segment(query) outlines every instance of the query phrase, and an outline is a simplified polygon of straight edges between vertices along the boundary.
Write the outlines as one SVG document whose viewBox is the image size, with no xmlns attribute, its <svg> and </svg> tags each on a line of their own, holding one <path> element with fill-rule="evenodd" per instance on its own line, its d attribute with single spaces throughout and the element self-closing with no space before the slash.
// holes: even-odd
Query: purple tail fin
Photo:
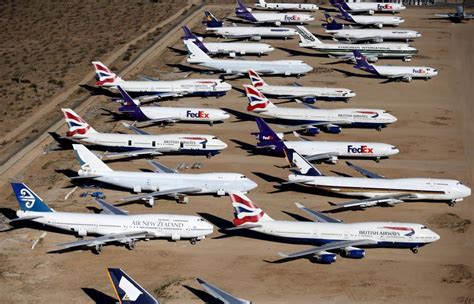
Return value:
<svg viewBox="0 0 474 304">
<path fill-rule="evenodd" d="M 257 22 L 256 18 L 254 17 L 248 9 L 241 1 L 242 0 L 236 0 L 237 7 L 235 8 L 235 12 L 236 16 L 237 16 L 252 22 Z"/>
<path fill-rule="evenodd" d="M 354 66 L 354 68 L 360 69 L 374 74 L 378 74 L 374 67 L 370 64 L 368 63 L 366 58 L 358 50 L 354 50 L 353 52 L 356 63 Z"/>
<path fill-rule="evenodd" d="M 328 30 L 339 30 L 343 28 L 343 25 L 338 23 L 337 22 L 332 16 L 327 13 L 325 13 L 326 23 L 327 21 L 326 28 Z"/>
<path fill-rule="evenodd" d="M 197 41 L 197 36 L 186 26 L 184 26 L 182 27 L 184 34 L 185 35 L 181 38 L 185 40 L 196 39 Z"/>
<path fill-rule="evenodd" d="M 344 4 L 338 3 L 337 2 L 336 6 L 339 10 L 341 14 L 341 18 L 347 21 L 354 22 L 354 21 L 350 15 L 346 12 L 343 6 L 343 5 L 347 6 L 344 1 Z"/>
<path fill-rule="evenodd" d="M 219 21 L 210 11 L 205 11 L 205 15 L 206 19 L 205 23 L 208 28 L 212 28 L 223 27 L 223 21 Z"/>
<path fill-rule="evenodd" d="M 138 103 L 133 99 L 131 97 L 121 86 L 117 86 L 118 89 L 123 99 L 123 106 L 119 108 L 119 111 L 127 115 L 133 119 L 139 121 L 144 121 L 149 119 L 142 111 Z"/>
<path fill-rule="evenodd" d="M 258 142 L 257 146 L 262 148 L 271 146 L 275 153 L 282 155 L 284 154 L 284 146 L 282 140 L 266 123 L 262 118 L 255 118 L 259 130 L 258 135 Z"/>
<path fill-rule="evenodd" d="M 183 26 L 182 28 L 185 34 L 186 35 L 181 38 L 184 40 L 193 40 L 196 45 L 205 53 L 208 54 L 209 52 L 209 51 L 199 38 L 193 33 L 192 32 L 187 26 Z"/>
</svg>

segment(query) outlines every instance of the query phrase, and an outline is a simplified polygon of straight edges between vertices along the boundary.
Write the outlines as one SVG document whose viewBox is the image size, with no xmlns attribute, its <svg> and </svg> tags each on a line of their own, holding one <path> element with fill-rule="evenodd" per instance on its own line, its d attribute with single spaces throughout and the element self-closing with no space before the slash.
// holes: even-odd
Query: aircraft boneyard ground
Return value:
<svg viewBox="0 0 474 304">
<path fill-rule="evenodd" d="M 222 237 L 223 233 L 216 231 L 210 238 L 193 246 L 187 241 L 175 242 L 159 241 L 139 242 L 133 252 L 119 246 L 106 246 L 99 256 L 85 250 L 58 254 L 47 252 L 56 249 L 56 243 L 72 240 L 74 236 L 50 232 L 31 250 L 33 243 L 44 232 L 27 228 L 0 233 L 0 288 L 4 303 L 37 303 L 60 302 L 64 299 L 71 303 L 113 303 L 114 293 L 106 276 L 106 267 L 121 267 L 152 293 L 167 303 L 202 303 L 190 290 L 200 289 L 194 278 L 201 277 L 238 296 L 259 303 L 471 303 L 474 299 L 474 249 L 472 221 L 474 199 L 470 197 L 453 208 L 447 205 L 421 202 L 402 204 L 392 208 L 373 208 L 365 211 L 341 213 L 334 215 L 347 222 L 385 220 L 425 223 L 441 235 L 441 241 L 423 248 L 416 256 L 408 250 L 368 249 L 364 260 L 339 259 L 333 265 L 318 265 L 304 259 L 281 264 L 271 262 L 278 259 L 277 251 L 292 252 L 308 247 L 254 239 L 243 236 Z M 312 56 L 290 56 L 284 49 L 291 49 L 313 54 L 311 50 L 298 48 L 298 40 L 265 40 L 279 49 L 260 60 L 286 58 L 301 59 L 315 67 L 315 71 L 298 80 L 294 78 L 264 77 L 271 84 L 286 84 L 297 81 L 305 85 L 341 86 L 355 90 L 358 95 L 347 104 L 319 102 L 320 107 L 369 107 L 386 109 L 398 117 L 399 121 L 381 132 L 371 130 L 345 129 L 341 135 L 320 134 L 314 140 L 366 140 L 390 143 L 400 148 L 401 154 L 377 164 L 371 161 L 354 161 L 364 167 L 389 177 L 422 176 L 457 178 L 473 188 L 474 114 L 471 95 L 474 24 L 454 24 L 426 19 L 439 10 L 411 8 L 401 14 L 406 20 L 402 27 L 418 30 L 424 35 L 412 44 L 421 52 L 409 63 L 384 59 L 381 63 L 431 66 L 439 69 L 440 74 L 432 80 L 381 84 L 383 80 L 356 76 L 346 77 L 341 70 L 363 75 L 346 63 L 330 64 L 339 60 Z M 260 184 L 249 196 L 270 215 L 277 219 L 297 220 L 299 216 L 305 217 L 293 204 L 297 201 L 317 210 L 329 209 L 328 201 L 341 202 L 348 199 L 296 191 L 277 191 L 278 180 L 285 180 L 289 172 L 284 159 L 246 152 L 256 141 L 250 133 L 256 131 L 256 125 L 244 115 L 238 115 L 243 121 L 235 117 L 215 126 L 180 124 L 164 128 L 154 127 L 146 129 L 152 133 L 189 132 L 214 134 L 230 145 L 222 154 L 212 158 L 180 156 L 159 157 L 159 161 L 173 168 L 180 163 L 203 162 L 202 169 L 186 169 L 185 172 L 241 172 Z M 51 151 L 53 144 L 44 149 L 47 153 L 20 161 L 34 161 L 20 172 L 15 172 L 16 178 L 23 180 L 55 209 L 63 211 L 92 212 L 86 207 L 96 207 L 90 198 L 78 197 L 84 190 L 78 189 L 65 200 L 65 196 L 73 189 L 66 175 L 68 170 L 78 170 L 78 164 L 71 151 Z M 234 217 L 229 197 L 192 196 L 188 205 L 177 204 L 174 200 L 160 199 L 152 209 L 140 203 L 122 206 L 131 213 L 159 213 L 200 214 L 216 224 L 225 226 Z M 246 113 L 246 98 L 239 91 L 234 90 L 222 98 L 191 98 L 162 102 L 167 105 L 206 105 Z M 102 108 L 116 110 L 117 105 L 100 96 L 83 115 L 99 131 L 126 131 L 119 122 L 115 122 Z M 152 54 L 153 59 L 144 70 L 132 73 L 166 78 L 162 74 L 177 70 L 168 63 L 186 64 L 184 57 L 167 48 L 162 54 Z M 110 167 L 129 170 L 152 169 L 145 160 L 135 160 L 128 162 L 111 162 Z M 2 184 L 3 214 L 18 208 L 8 185 Z M 321 171 L 331 175 L 333 171 L 355 174 L 341 162 L 337 165 L 319 165 Z M 104 190 L 108 201 L 114 203 L 129 193 L 122 191 Z M 230 82 L 239 90 L 249 80 L 242 78 Z M 313 32 L 322 32 L 317 20 L 308 27 Z M 173 48 L 184 49 L 180 41 L 168 41 Z M 198 16 L 194 30 L 201 32 Z M 317 19 L 321 19 L 322 13 L 316 12 Z M 195 73 L 188 77 L 201 77 Z"/>
</svg>

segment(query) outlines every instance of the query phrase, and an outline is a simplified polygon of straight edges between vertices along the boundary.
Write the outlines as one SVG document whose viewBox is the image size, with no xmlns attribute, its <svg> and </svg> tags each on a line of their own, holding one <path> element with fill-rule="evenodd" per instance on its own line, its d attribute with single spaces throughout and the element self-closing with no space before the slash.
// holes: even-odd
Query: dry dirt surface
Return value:
<svg viewBox="0 0 474 304">
<path fill-rule="evenodd" d="M 194 246 L 185 241 L 177 242 L 158 241 L 140 242 L 133 252 L 118 246 L 106 246 L 100 256 L 81 250 L 65 253 L 52 253 L 57 243 L 74 240 L 72 235 L 49 232 L 31 249 L 34 242 L 44 234 L 42 230 L 23 228 L 2 232 L 0 236 L 0 288 L 4 303 L 55 303 L 67 301 L 71 303 L 115 303 L 114 294 L 106 275 L 105 267 L 121 267 L 164 303 L 203 303 L 196 295 L 200 288 L 194 279 L 201 277 L 240 297 L 261 303 L 472 303 L 474 299 L 474 233 L 470 224 L 474 220 L 472 196 L 452 207 L 442 203 L 421 202 L 401 204 L 392 208 L 372 208 L 364 211 L 340 213 L 336 216 L 346 222 L 374 221 L 379 220 L 424 223 L 441 235 L 440 241 L 425 247 L 416 255 L 407 250 L 368 249 L 363 260 L 339 259 L 332 265 L 314 264 L 305 259 L 280 264 L 271 262 L 278 259 L 277 253 L 303 250 L 309 246 L 280 243 L 239 235 L 230 237 L 217 229 L 233 219 L 229 197 L 195 196 L 186 206 L 167 199 L 158 200 L 154 208 L 148 208 L 139 203 L 121 206 L 132 213 L 159 213 L 200 214 L 217 226 L 212 236 Z M 403 27 L 419 30 L 423 36 L 412 44 L 420 50 L 420 56 L 413 59 L 412 63 L 384 59 L 380 63 L 424 65 L 439 68 L 439 76 L 431 80 L 384 84 L 378 79 L 344 75 L 341 71 L 355 72 L 350 64 L 338 63 L 334 59 L 312 56 L 312 50 L 301 50 L 309 55 L 290 56 L 286 49 L 299 49 L 297 40 L 268 40 L 270 44 L 280 48 L 260 60 L 287 58 L 304 60 L 319 70 L 297 80 L 304 85 L 337 86 L 353 89 L 359 95 L 348 103 L 320 103 L 320 107 L 333 108 L 348 106 L 382 108 L 396 115 L 400 121 L 382 131 L 349 129 L 338 135 L 320 134 L 317 140 L 366 140 L 390 143 L 400 147 L 401 153 L 393 158 L 376 163 L 371 161 L 354 161 L 360 165 L 389 177 L 419 177 L 454 178 L 473 188 L 473 106 L 470 94 L 473 80 L 474 24 L 453 24 L 428 19 L 433 13 L 445 10 L 417 9 L 406 10 L 402 15 L 407 21 Z M 348 198 L 321 195 L 309 189 L 293 188 L 281 191 L 276 187 L 289 173 L 282 158 L 254 154 L 252 150 L 256 138 L 249 134 L 257 129 L 254 122 L 238 112 L 245 113 L 246 100 L 240 91 L 234 90 L 222 98 L 188 98 L 163 102 L 164 105 L 190 106 L 205 105 L 232 110 L 237 116 L 215 126 L 178 124 L 164 128 L 154 127 L 146 129 L 152 133 L 191 132 L 214 134 L 230 145 L 222 154 L 212 158 L 181 156 L 163 156 L 159 161 L 173 168 L 180 162 L 203 162 L 200 170 L 187 169 L 183 172 L 241 172 L 260 184 L 249 196 L 274 219 L 297 220 L 303 216 L 294 205 L 295 201 L 317 210 L 326 210 L 328 201 L 343 202 Z M 71 151 L 54 151 L 51 145 L 15 178 L 24 181 L 56 210 L 79 212 L 93 212 L 94 204 L 91 199 L 79 197 L 85 189 L 77 189 L 66 201 L 64 197 L 74 188 L 66 176 L 68 170 L 78 170 L 78 164 Z M 128 132 L 103 109 L 117 110 L 106 97 L 100 97 L 87 110 L 80 113 L 98 130 Z M 144 74 L 182 72 L 165 64 L 170 62 L 186 64 L 184 57 L 170 49 L 150 55 L 154 60 L 145 66 Z M 10 217 L 17 205 L 7 185 L 1 185 L 2 213 Z M 138 170 L 151 168 L 144 159 L 126 162 L 116 161 L 109 164 L 114 169 Z M 339 172 L 353 174 L 342 162 L 336 165 L 318 165 L 324 173 Z M 114 202 L 130 193 L 125 191 L 104 189 L 108 202 Z M 265 77 L 268 83 L 291 84 L 296 78 Z M 322 33 L 319 21 L 314 21 L 308 29 Z M 229 81 L 240 89 L 247 79 Z M 177 40 L 171 46 L 176 49 L 184 49 Z M 214 77 L 192 73 L 189 77 Z M 202 32 L 195 19 L 193 28 Z M 217 13 L 221 16 L 229 12 L 223 9 Z"/>
</svg>

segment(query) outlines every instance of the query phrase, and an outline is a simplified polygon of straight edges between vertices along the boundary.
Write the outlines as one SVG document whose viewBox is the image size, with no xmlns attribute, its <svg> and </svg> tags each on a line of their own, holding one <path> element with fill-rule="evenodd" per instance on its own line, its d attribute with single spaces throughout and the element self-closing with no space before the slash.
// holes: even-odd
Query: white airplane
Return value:
<svg viewBox="0 0 474 304">
<path fill-rule="evenodd" d="M 387 25 L 392 26 L 397 26 L 406 21 L 402 18 L 397 16 L 385 16 L 387 15 L 380 16 L 369 16 L 353 15 L 346 12 L 344 8 L 340 5 L 337 5 L 338 8 L 341 14 L 339 17 L 344 20 L 358 25 L 367 26 L 374 26 L 380 28 Z"/>
<path fill-rule="evenodd" d="M 258 133 L 254 133 L 258 141 L 257 145 L 257 149 L 263 149 L 271 151 L 274 154 L 281 156 L 285 155 L 284 150 L 285 146 L 296 151 L 305 157 L 309 161 L 323 161 L 329 163 L 336 164 L 339 158 L 349 158 L 372 159 L 376 160 L 377 162 L 381 159 L 390 157 L 399 153 L 399 150 L 395 146 L 383 143 L 369 142 L 353 142 L 331 141 L 310 141 L 306 139 L 295 141 L 283 141 L 284 134 L 274 132 L 266 123 L 262 118 L 255 118 L 259 131 Z M 295 137 L 301 138 L 295 131 Z"/>
<path fill-rule="evenodd" d="M 392 115 L 383 110 L 373 109 L 354 108 L 336 109 L 320 109 L 303 103 L 307 109 L 295 108 L 277 107 L 255 88 L 249 85 L 244 85 L 248 101 L 247 111 L 258 113 L 283 121 L 297 124 L 296 126 L 286 128 L 286 131 L 304 130 L 308 134 L 314 135 L 319 133 L 321 127 L 325 132 L 337 134 L 341 132 L 341 127 L 349 127 L 374 128 L 380 131 L 381 129 L 389 124 L 394 123 L 397 119 Z"/>
<path fill-rule="evenodd" d="M 189 55 L 187 61 L 189 63 L 196 64 L 214 70 L 223 72 L 227 74 L 233 74 L 242 75 L 247 73 L 251 68 L 263 74 L 283 75 L 287 76 L 294 75 L 298 77 L 313 70 L 312 67 L 300 60 L 277 60 L 273 61 L 253 60 L 220 59 L 215 59 L 211 58 L 205 53 L 192 41 L 188 40 L 184 42 L 189 52 Z"/>
<path fill-rule="evenodd" d="M 270 23 L 278 26 L 282 24 L 303 24 L 310 21 L 314 20 L 313 16 L 308 14 L 304 14 L 290 13 L 292 14 L 284 13 L 252 13 L 240 0 L 236 0 L 237 7 L 235 8 L 235 12 L 236 16 L 241 18 L 249 22 L 257 24 L 266 24 Z"/>
<path fill-rule="evenodd" d="M 356 93 L 351 90 L 343 88 L 313 87 L 305 87 L 295 82 L 293 86 L 289 86 L 269 85 L 261 78 L 257 72 L 252 69 L 248 72 L 251 83 L 254 87 L 265 95 L 280 98 L 286 98 L 291 99 L 298 98 L 308 103 L 314 103 L 318 99 L 337 100 L 341 99 L 346 101 L 350 98 L 355 97 Z"/>
<path fill-rule="evenodd" d="M 385 205 L 392 206 L 396 204 L 414 200 L 435 201 L 447 201 L 451 207 L 456 203 L 471 195 L 471 189 L 464 185 L 459 180 L 426 178 L 401 178 L 389 179 L 347 162 L 348 166 L 367 177 L 329 176 L 324 175 L 299 154 L 292 149 L 284 149 L 289 163 L 297 166 L 300 172 L 299 174 L 290 174 L 288 178 L 290 183 L 294 183 L 318 188 L 327 191 L 349 196 L 365 197 L 364 199 L 338 204 L 331 204 L 339 210 L 370 207 L 380 205 Z"/>
<path fill-rule="evenodd" d="M 421 34 L 417 31 L 405 29 L 363 29 L 351 28 L 345 29 L 344 25 L 340 24 L 333 18 L 329 14 L 325 13 L 327 23 L 326 28 L 326 32 L 332 35 L 333 39 L 344 39 L 350 43 L 369 42 L 380 43 L 386 40 L 409 41 L 421 37 Z"/>
<path fill-rule="evenodd" d="M 319 8 L 316 4 L 300 3 L 269 3 L 264 0 L 259 0 L 259 2 L 255 4 L 255 7 L 259 9 L 265 10 L 286 11 L 315 11 L 319 9 Z"/>
<path fill-rule="evenodd" d="M 387 12 L 396 13 L 407 8 L 400 3 L 369 2 L 347 2 L 343 0 L 330 0 L 331 5 L 335 7 L 342 6 L 345 11 L 353 13 L 368 13 L 371 15 L 377 12 Z"/>
<path fill-rule="evenodd" d="M 372 74 L 387 78 L 390 80 L 400 80 L 404 81 L 409 82 L 414 78 L 422 78 L 426 80 L 438 75 L 438 70 L 430 67 L 401 66 L 383 65 L 377 65 L 369 64 L 364 56 L 358 51 L 354 51 L 354 56 L 356 60 L 356 65 L 353 66 L 356 68 L 368 72 Z"/>
<path fill-rule="evenodd" d="M 123 98 L 118 101 L 122 103 L 122 105 L 119 109 L 120 112 L 128 116 L 135 121 L 134 125 L 138 126 L 142 126 L 154 124 L 160 124 L 182 122 L 204 123 L 208 123 L 212 126 L 215 121 L 222 121 L 229 118 L 231 116 L 225 111 L 220 109 L 210 108 L 180 107 L 142 106 L 140 101 L 132 98 L 121 86 L 117 86 L 118 90 Z"/>
<path fill-rule="evenodd" d="M 353 60 L 354 59 L 353 52 L 355 50 L 359 51 L 365 55 L 370 61 L 377 61 L 380 57 L 389 58 L 402 58 L 403 61 L 411 61 L 412 56 L 418 53 L 417 49 L 403 43 L 385 43 L 363 44 L 333 43 L 325 43 L 321 41 L 303 26 L 297 26 L 297 29 L 300 40 L 299 47 L 311 48 L 320 53 L 329 55 L 329 57 L 334 57 Z"/>
<path fill-rule="evenodd" d="M 169 97 L 196 96 L 222 96 L 232 89 L 231 85 L 219 79 L 187 79 L 168 81 L 159 80 L 152 78 L 148 78 L 144 81 L 128 81 L 124 80 L 111 71 L 102 63 L 98 61 L 93 61 L 92 64 L 94 65 L 96 74 L 96 86 L 116 89 L 119 84 L 125 90 L 140 96 L 139 101 L 149 101 Z"/>
<path fill-rule="evenodd" d="M 297 34 L 296 30 L 292 28 L 278 27 L 272 27 L 238 26 L 235 25 L 231 26 L 223 26 L 223 22 L 218 20 L 211 12 L 205 10 L 206 20 L 207 18 L 206 27 L 206 31 L 214 33 L 216 35 L 223 37 L 227 39 L 248 39 L 258 41 L 263 38 L 280 39 L 286 39 L 292 36 L 296 36 Z"/>
<path fill-rule="evenodd" d="M 176 240 L 189 239 L 192 245 L 213 232 L 213 226 L 198 216 L 193 216 L 166 214 L 148 214 L 130 215 L 125 211 L 102 200 L 96 200 L 105 212 L 101 214 L 95 214 L 64 212 L 57 212 L 44 203 L 41 198 L 23 183 L 12 183 L 12 187 L 20 207 L 17 213 L 18 218 L 11 220 L 9 223 L 27 220 L 69 232 L 73 232 L 81 237 L 89 235 L 98 235 L 100 236 L 67 243 L 56 244 L 63 249 L 85 247 L 92 249 L 98 254 L 102 249 L 104 244 L 111 243 L 119 243 L 125 245 L 129 250 L 134 249 L 136 240 L 147 240 L 156 238 Z"/>
<path fill-rule="evenodd" d="M 418 253 L 419 248 L 439 240 L 440 236 L 422 224 L 395 222 L 373 222 L 343 223 L 342 221 L 305 207 L 301 204 L 296 203 L 297 207 L 312 217 L 313 222 L 301 221 L 292 221 L 274 220 L 242 193 L 232 192 L 230 195 L 234 211 L 234 227 L 226 229 L 229 231 L 245 229 L 276 237 L 280 240 L 293 243 L 308 244 L 319 246 L 290 254 L 278 253 L 285 261 L 304 257 L 309 258 L 312 262 L 330 264 L 336 261 L 336 252 L 347 258 L 360 259 L 365 258 L 365 248 L 404 248 L 409 249 L 414 253 Z"/>
<path fill-rule="evenodd" d="M 204 155 L 208 157 L 218 154 L 228 146 L 216 137 L 212 135 L 194 134 L 174 134 L 152 135 L 144 131 L 128 125 L 126 126 L 137 134 L 107 133 L 99 133 L 71 109 L 62 109 L 66 123 L 68 124 L 69 130 L 66 134 L 66 138 L 72 142 L 89 144 L 106 150 L 102 158 L 134 157 L 141 155 L 161 155 L 167 153 L 177 154 Z M 120 151 L 115 153 L 113 151 Z"/>
<path fill-rule="evenodd" d="M 98 158 L 95 154 L 88 150 L 85 146 L 74 144 L 73 148 L 81 166 L 77 176 L 71 179 L 90 179 L 111 185 L 131 190 L 136 193 L 147 192 L 143 194 L 130 196 L 122 199 L 123 202 L 141 200 L 145 201 L 150 206 L 154 206 L 154 197 L 165 196 L 171 196 L 175 198 L 180 202 L 187 202 L 186 194 L 215 194 L 221 196 L 225 195 L 230 191 L 235 190 L 247 192 L 257 187 L 257 184 L 242 174 L 232 173 L 212 173 L 190 174 L 180 173 L 163 165 L 153 161 L 148 162 L 154 167 L 155 172 L 145 172 L 117 171 L 113 170 Z"/>
<path fill-rule="evenodd" d="M 223 290 L 219 288 L 214 285 L 207 282 L 199 278 L 195 278 L 201 286 L 212 296 L 216 299 L 225 304 L 251 304 L 252 302 L 250 301 L 238 298 Z"/>
<path fill-rule="evenodd" d="M 108 275 L 115 292 L 120 304 L 159 304 L 159 301 L 157 300 L 124 271 L 119 268 L 108 268 Z"/>
</svg>

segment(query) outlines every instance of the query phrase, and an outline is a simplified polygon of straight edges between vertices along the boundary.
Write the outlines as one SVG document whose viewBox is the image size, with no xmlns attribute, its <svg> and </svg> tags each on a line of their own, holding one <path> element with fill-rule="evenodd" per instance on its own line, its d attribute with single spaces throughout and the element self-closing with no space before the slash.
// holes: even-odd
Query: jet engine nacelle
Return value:
<svg viewBox="0 0 474 304">
<path fill-rule="evenodd" d="M 280 26 L 281 24 L 281 22 L 280 21 L 276 21 L 275 24 L 275 26 Z"/>
<path fill-rule="evenodd" d="M 347 258 L 360 259 L 364 258 L 365 256 L 365 250 L 359 248 L 353 247 L 347 247 L 342 252 L 343 256 Z"/>
<path fill-rule="evenodd" d="M 316 103 L 316 98 L 314 97 L 307 97 L 303 98 L 303 100 L 305 103 L 312 104 Z"/>
<path fill-rule="evenodd" d="M 330 264 L 336 261 L 336 254 L 325 251 L 323 251 L 313 256 L 314 262 L 319 263 L 326 264 Z"/>
<path fill-rule="evenodd" d="M 337 164 L 338 160 L 337 156 L 332 156 L 328 158 L 325 162 L 325 163 L 336 164 Z"/>
<path fill-rule="evenodd" d="M 259 41 L 263 38 L 260 36 L 253 36 L 249 39 L 255 41 Z"/>
<path fill-rule="evenodd" d="M 370 15 L 374 15 L 375 13 L 375 11 L 373 10 L 369 10 L 368 13 Z"/>
<path fill-rule="evenodd" d="M 375 43 L 382 43 L 383 42 L 383 38 L 374 38 L 373 41 Z"/>
<path fill-rule="evenodd" d="M 218 189 L 217 191 L 217 195 L 220 196 L 225 196 L 226 195 L 226 191 L 223 189 Z"/>
<path fill-rule="evenodd" d="M 375 26 L 380 29 L 383 28 L 383 24 L 381 23 L 377 24 Z"/>
<path fill-rule="evenodd" d="M 326 126 L 325 127 L 326 132 L 333 134 L 338 134 L 342 131 L 341 127 L 336 125 L 331 124 Z"/>
<path fill-rule="evenodd" d="M 87 230 L 82 228 L 77 230 L 76 231 L 78 236 L 87 236 Z"/>
<path fill-rule="evenodd" d="M 305 129 L 304 133 L 308 135 L 316 135 L 320 133 L 320 129 L 317 127 L 309 127 Z"/>
</svg>

